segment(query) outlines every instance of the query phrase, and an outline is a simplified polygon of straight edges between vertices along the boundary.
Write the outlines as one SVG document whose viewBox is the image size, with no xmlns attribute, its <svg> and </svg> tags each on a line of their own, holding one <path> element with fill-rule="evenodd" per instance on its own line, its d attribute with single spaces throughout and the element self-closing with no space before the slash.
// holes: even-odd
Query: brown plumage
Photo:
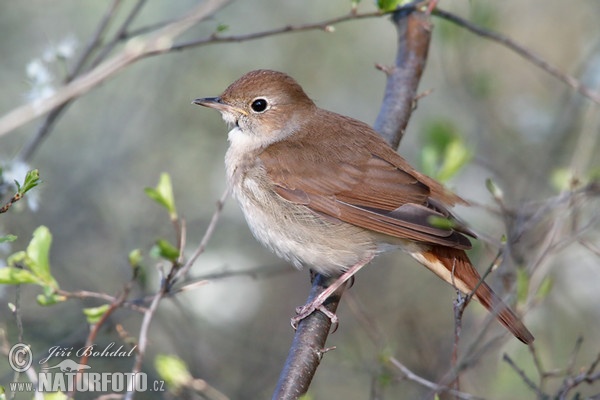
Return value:
<svg viewBox="0 0 600 400">
<path fill-rule="evenodd" d="M 330 275 L 342 275 L 347 279 L 380 252 L 396 248 L 403 249 L 441 278 L 465 293 L 471 292 L 481 279 L 464 251 L 472 246 L 467 236 L 475 237 L 470 230 L 453 217 L 447 208 L 464 201 L 434 180 L 416 171 L 400 156 L 368 125 L 354 119 L 318 108 L 292 78 L 280 72 L 260 70 L 248 73 L 228 87 L 222 95 L 216 98 L 196 99 L 195 103 L 219 110 L 228 124 L 233 127 L 229 134 L 230 147 L 226 156 L 228 181 L 254 235 L 275 253 L 298 266 L 308 265 L 319 272 Z M 482 282 L 474 296 L 489 310 L 518 338 L 525 343 L 533 342 L 533 337 L 517 317 L 486 284 Z M 453 221 L 445 227 L 432 222 L 432 216 Z M 309 304 L 306 315 L 321 304 Z"/>
</svg>

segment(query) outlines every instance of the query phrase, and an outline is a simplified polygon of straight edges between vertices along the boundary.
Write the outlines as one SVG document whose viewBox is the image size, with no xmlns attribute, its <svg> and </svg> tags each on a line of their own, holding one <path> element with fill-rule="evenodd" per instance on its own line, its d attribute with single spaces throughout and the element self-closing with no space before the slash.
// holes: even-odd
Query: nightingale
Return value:
<svg viewBox="0 0 600 400">
<path fill-rule="evenodd" d="M 218 97 L 198 98 L 192 103 L 218 110 L 230 129 L 228 139 L 230 143 L 225 158 L 227 180 L 253 234 L 260 242 L 279 256 L 299 268 L 307 266 L 324 275 L 340 277 L 313 301 L 298 310 L 300 320 L 319 308 L 328 296 L 377 255 L 388 250 L 402 249 L 442 279 L 464 294 L 472 293 L 517 338 L 528 345 L 535 339 L 516 315 L 482 280 L 464 251 L 472 246 L 467 236 L 476 236 L 449 212 L 448 208 L 466 202 L 433 179 L 417 171 L 397 153 L 368 125 L 358 120 L 319 108 L 296 81 L 285 73 L 269 70 L 256 70 L 246 74 L 233 83 Z M 450 224 L 435 223 L 435 218 L 448 219 Z"/>
</svg>

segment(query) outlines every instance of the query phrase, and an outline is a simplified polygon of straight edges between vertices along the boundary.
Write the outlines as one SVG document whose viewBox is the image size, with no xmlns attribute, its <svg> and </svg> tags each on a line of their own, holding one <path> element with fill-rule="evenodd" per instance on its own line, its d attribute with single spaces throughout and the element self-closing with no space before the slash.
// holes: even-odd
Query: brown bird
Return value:
<svg viewBox="0 0 600 400">
<path fill-rule="evenodd" d="M 441 278 L 465 294 L 475 290 L 481 278 L 464 251 L 472 246 L 466 235 L 475 236 L 446 209 L 464 201 L 433 179 L 418 172 L 400 156 L 367 124 L 317 107 L 296 81 L 284 73 L 268 70 L 257 70 L 248 73 L 233 83 L 219 97 L 195 99 L 193 103 L 218 110 L 231 129 L 229 136 L 230 145 L 225 158 L 228 182 L 255 237 L 268 248 L 297 267 L 308 266 L 319 273 L 341 277 L 312 303 L 302 308 L 298 317 L 303 318 L 320 307 L 329 295 L 378 254 L 392 249 L 402 249 Z M 535 339 L 514 313 L 491 289 L 486 283 L 482 282 L 475 291 L 475 296 L 518 339 L 527 344 Z M 435 222 L 436 217 L 452 221 L 447 227 Z"/>
</svg>

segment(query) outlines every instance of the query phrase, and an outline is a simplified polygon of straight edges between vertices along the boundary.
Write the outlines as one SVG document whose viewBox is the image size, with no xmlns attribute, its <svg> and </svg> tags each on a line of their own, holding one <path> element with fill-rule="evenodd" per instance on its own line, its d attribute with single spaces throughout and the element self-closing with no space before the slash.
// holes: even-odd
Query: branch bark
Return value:
<svg viewBox="0 0 600 400">
<path fill-rule="evenodd" d="M 398 37 L 398 50 L 394 66 L 389 68 L 382 68 L 387 75 L 387 80 L 384 97 L 380 111 L 373 128 L 383 136 L 394 149 L 398 148 L 413 110 L 418 86 L 426 63 L 431 35 L 432 27 L 428 13 L 400 10 L 392 15 L 392 20 L 397 29 Z"/>
<path fill-rule="evenodd" d="M 397 148 L 402 138 L 413 109 L 417 88 L 425 66 L 431 35 L 432 26 L 430 22 L 430 14 L 415 10 L 412 6 L 397 10 L 392 16 L 392 22 L 397 27 L 398 39 L 397 54 L 394 67 L 382 68 L 387 74 L 386 90 L 380 112 L 374 127 L 390 144 L 393 148 Z M 299 325 L 272 399 L 296 399 L 306 393 L 323 355 L 323 349 L 331 327 L 331 321 L 322 312 L 315 312 L 303 320 Z M 307 303 L 314 299 L 336 279 L 317 275 L 313 280 L 313 285 Z M 336 312 L 344 287 L 342 286 L 325 304 L 328 311 Z"/>
<path fill-rule="evenodd" d="M 97 86 L 128 65 L 142 58 L 152 55 L 162 54 L 171 51 L 175 39 L 199 22 L 209 17 L 230 2 L 232 0 L 209 0 L 192 9 L 186 16 L 165 26 L 145 39 L 137 38 L 131 39 L 120 53 L 102 63 L 88 73 L 74 80 L 54 95 L 46 99 L 31 102 L 17 108 L 0 118 L 0 136 L 5 134 L 30 121 L 45 114 L 86 93 Z"/>
<path fill-rule="evenodd" d="M 331 328 L 332 323 L 330 318 L 320 312 L 315 312 L 300 322 L 297 329 L 285 364 L 273 395 L 273 400 L 286 399 L 296 399 L 307 392 L 313 377 L 325 352 L 325 344 Z M 307 303 L 316 297 L 336 279 L 317 274 L 314 277 L 312 286 Z M 345 287 L 341 286 L 323 305 L 330 313 L 335 313 Z"/>
</svg>

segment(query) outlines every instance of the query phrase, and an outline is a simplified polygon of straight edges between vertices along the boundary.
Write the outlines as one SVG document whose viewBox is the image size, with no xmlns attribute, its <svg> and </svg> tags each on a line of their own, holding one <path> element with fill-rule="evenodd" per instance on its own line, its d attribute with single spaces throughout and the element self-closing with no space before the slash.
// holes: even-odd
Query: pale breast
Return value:
<svg viewBox="0 0 600 400">
<path fill-rule="evenodd" d="M 245 216 L 247 222 L 254 236 L 263 244 L 280 257 L 292 263 L 299 268 L 306 265 L 323 274 L 334 275 L 378 252 L 380 250 L 371 233 L 361 228 L 340 221 L 330 217 L 321 216 L 304 206 L 287 201 L 274 192 L 263 168 L 257 158 L 258 151 L 241 151 L 240 146 L 236 146 L 233 141 L 226 155 L 226 167 L 229 185 Z"/>
</svg>

